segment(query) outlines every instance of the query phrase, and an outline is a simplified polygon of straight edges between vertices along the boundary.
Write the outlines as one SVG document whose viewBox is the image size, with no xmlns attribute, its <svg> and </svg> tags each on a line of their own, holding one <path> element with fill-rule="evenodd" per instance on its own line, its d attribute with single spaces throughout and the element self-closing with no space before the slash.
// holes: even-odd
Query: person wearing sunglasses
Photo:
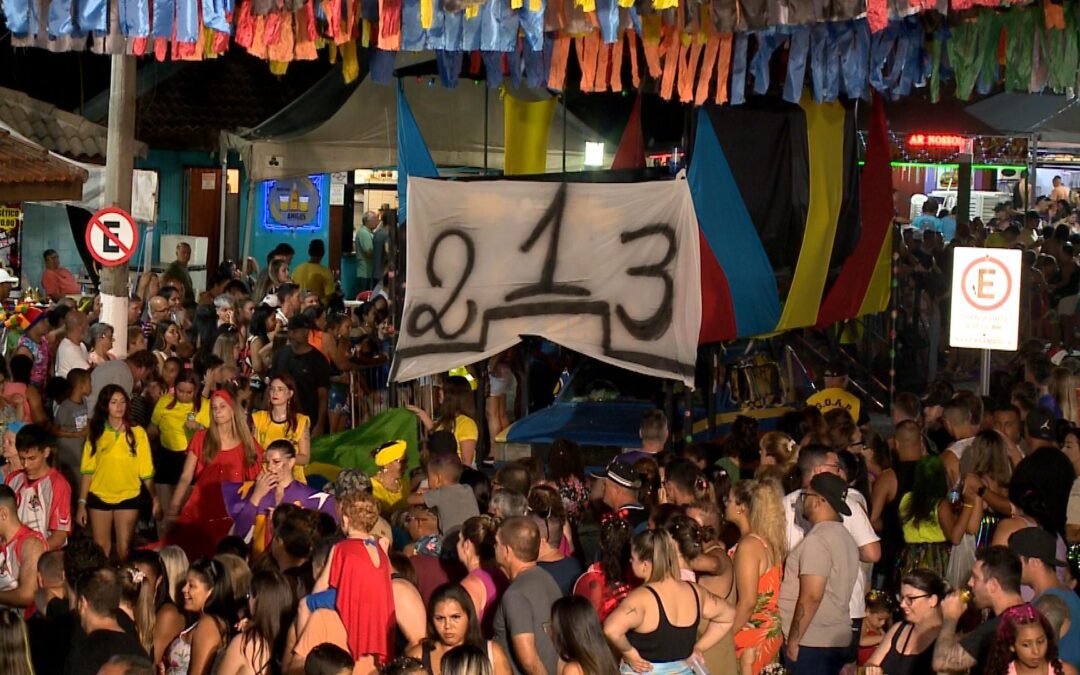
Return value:
<svg viewBox="0 0 1080 675">
<path fill-rule="evenodd" d="M 934 647 L 943 622 L 940 603 L 946 594 L 946 583 L 937 573 L 926 569 L 916 569 L 902 578 L 899 594 L 896 599 L 904 619 L 891 627 L 876 650 L 865 665 L 865 675 L 910 675 L 933 672 L 933 657 Z"/>
</svg>

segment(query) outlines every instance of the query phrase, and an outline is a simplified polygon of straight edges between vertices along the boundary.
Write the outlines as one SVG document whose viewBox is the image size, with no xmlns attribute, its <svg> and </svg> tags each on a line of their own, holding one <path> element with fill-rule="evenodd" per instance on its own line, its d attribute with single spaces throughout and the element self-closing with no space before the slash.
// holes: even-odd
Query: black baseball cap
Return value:
<svg viewBox="0 0 1080 675">
<path fill-rule="evenodd" d="M 810 480 L 810 488 L 827 501 L 834 510 L 841 515 L 850 516 L 852 512 L 846 501 L 848 487 L 846 482 L 837 475 L 830 473 L 819 473 Z"/>
<path fill-rule="evenodd" d="M 844 377 L 848 375 L 848 370 L 843 362 L 837 360 L 833 360 L 827 364 L 823 372 L 824 377 Z"/>
<path fill-rule="evenodd" d="M 1048 531 L 1038 527 L 1028 527 L 1016 531 L 1009 538 L 1008 547 L 1015 555 L 1039 560 L 1049 567 L 1065 567 L 1067 563 L 1057 558 L 1057 541 L 1055 536 Z"/>
<path fill-rule="evenodd" d="M 1050 410 L 1043 406 L 1035 406 L 1028 414 L 1025 422 L 1027 437 L 1041 440 L 1052 441 L 1056 441 L 1056 417 Z"/>
<path fill-rule="evenodd" d="M 623 487 L 629 489 L 638 489 L 641 485 L 640 476 L 634 471 L 633 467 L 625 463 L 621 462 L 616 458 L 607 465 L 605 471 L 591 474 L 594 478 L 606 478 Z"/>
</svg>

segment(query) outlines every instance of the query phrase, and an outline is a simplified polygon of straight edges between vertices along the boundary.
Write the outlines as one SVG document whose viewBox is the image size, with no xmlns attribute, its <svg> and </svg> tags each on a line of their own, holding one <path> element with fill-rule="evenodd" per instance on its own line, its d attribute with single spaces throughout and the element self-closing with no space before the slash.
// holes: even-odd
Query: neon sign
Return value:
<svg viewBox="0 0 1080 675">
<path fill-rule="evenodd" d="M 934 149 L 945 149 L 959 151 L 971 140 L 963 136 L 954 134 L 933 134 L 915 133 L 909 135 L 907 139 L 907 145 L 911 148 Z"/>
</svg>

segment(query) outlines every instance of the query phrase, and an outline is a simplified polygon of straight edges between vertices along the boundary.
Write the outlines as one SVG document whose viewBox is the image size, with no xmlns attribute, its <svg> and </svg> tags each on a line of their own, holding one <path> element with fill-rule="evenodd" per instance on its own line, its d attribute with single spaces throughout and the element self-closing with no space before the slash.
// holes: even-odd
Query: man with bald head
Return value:
<svg viewBox="0 0 1080 675">
<path fill-rule="evenodd" d="M 373 289 L 376 281 L 374 277 L 374 231 L 377 227 L 379 222 L 378 214 L 368 210 L 364 215 L 362 225 L 357 230 L 355 237 L 355 247 L 354 251 L 357 261 L 357 275 L 359 290 L 363 291 Z"/>
<path fill-rule="evenodd" d="M 88 350 L 84 342 L 85 333 L 88 326 L 88 320 L 86 316 L 77 310 L 69 310 L 64 318 L 65 326 L 65 336 L 61 341 L 58 347 L 55 365 L 55 373 L 57 377 L 65 378 L 71 369 L 78 368 L 89 370 Z"/>
<path fill-rule="evenodd" d="M 171 309 L 168 299 L 160 295 L 156 295 L 150 299 L 149 306 L 150 322 L 155 325 L 165 321 L 171 321 Z"/>
</svg>

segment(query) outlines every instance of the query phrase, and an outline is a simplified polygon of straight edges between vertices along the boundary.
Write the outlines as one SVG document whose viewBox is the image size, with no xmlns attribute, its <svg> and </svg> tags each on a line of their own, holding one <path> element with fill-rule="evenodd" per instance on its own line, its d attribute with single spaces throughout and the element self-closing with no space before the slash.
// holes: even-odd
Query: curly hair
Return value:
<svg viewBox="0 0 1080 675">
<path fill-rule="evenodd" d="M 783 494 L 779 484 L 771 480 L 748 480 L 737 483 L 733 489 L 733 495 L 737 503 L 748 508 L 750 531 L 760 536 L 768 543 L 770 550 L 770 557 L 773 563 L 784 559 L 787 544 L 786 523 L 783 500 Z"/>
<path fill-rule="evenodd" d="M 1006 675 L 1009 671 L 1009 667 L 1015 658 L 1014 648 L 1020 626 L 1037 624 L 1041 626 L 1047 639 L 1046 661 L 1050 664 L 1055 675 L 1064 675 L 1064 669 L 1058 655 L 1057 637 L 1047 619 L 1028 602 L 1010 608 L 1003 613 L 997 630 L 996 637 L 989 655 L 984 675 Z"/>
<path fill-rule="evenodd" d="M 632 528 L 625 519 L 617 517 L 610 517 L 601 524 L 599 536 L 600 565 L 609 588 L 616 589 L 623 584 L 625 576 L 625 567 L 630 558 L 630 549 L 632 537 Z"/>
</svg>

